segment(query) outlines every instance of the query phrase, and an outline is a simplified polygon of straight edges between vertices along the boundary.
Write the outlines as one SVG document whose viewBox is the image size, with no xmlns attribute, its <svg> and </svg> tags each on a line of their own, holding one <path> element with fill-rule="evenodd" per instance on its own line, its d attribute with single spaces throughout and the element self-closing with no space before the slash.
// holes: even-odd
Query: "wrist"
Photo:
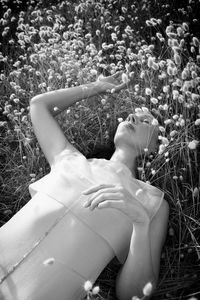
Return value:
<svg viewBox="0 0 200 300">
<path fill-rule="evenodd" d="M 99 80 L 98 79 L 95 83 L 94 81 L 95 87 L 98 93 L 105 93 L 106 91 L 105 83 L 103 81 Z"/>
<path fill-rule="evenodd" d="M 90 82 L 92 83 L 87 83 L 80 86 L 74 87 L 80 89 L 80 96 L 81 94 L 80 98 L 82 98 L 79 100 L 86 98 L 98 95 L 99 94 L 103 91 L 102 90 L 98 83 L 96 82 Z"/>
</svg>

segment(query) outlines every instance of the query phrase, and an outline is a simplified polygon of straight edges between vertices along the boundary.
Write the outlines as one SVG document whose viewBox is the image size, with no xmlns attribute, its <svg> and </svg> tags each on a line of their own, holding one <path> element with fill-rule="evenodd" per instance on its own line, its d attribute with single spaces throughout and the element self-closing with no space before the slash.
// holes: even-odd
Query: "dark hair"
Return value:
<svg viewBox="0 0 200 300">
<path fill-rule="evenodd" d="M 89 152 L 86 156 L 87 159 L 95 158 L 100 159 L 105 159 L 110 160 L 113 154 L 114 154 L 115 148 L 114 142 L 110 142 L 110 143 L 106 145 L 102 145 L 100 144 L 95 146 L 93 150 Z M 137 167 L 139 158 L 137 158 L 137 160 L 135 168 L 135 172 L 136 178 L 139 178 L 139 175 Z"/>
<path fill-rule="evenodd" d="M 94 146 L 94 147 L 86 156 L 87 159 L 94 158 L 103 158 L 109 160 L 112 156 L 115 150 L 115 147 L 114 142 L 109 142 L 109 144 L 98 144 Z"/>
</svg>

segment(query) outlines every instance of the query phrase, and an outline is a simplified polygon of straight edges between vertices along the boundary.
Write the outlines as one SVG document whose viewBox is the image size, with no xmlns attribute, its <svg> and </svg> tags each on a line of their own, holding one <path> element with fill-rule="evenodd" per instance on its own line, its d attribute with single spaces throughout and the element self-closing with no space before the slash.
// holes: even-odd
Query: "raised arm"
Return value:
<svg viewBox="0 0 200 300">
<path fill-rule="evenodd" d="M 30 114 L 35 134 L 46 158 L 51 166 L 53 165 L 56 156 L 67 147 L 68 148 L 73 151 L 78 151 L 74 146 L 70 144 L 64 134 L 54 116 L 61 112 L 80 100 L 88 98 L 104 92 L 109 89 L 116 88 L 114 89 L 119 90 L 125 86 L 125 84 L 120 83 L 119 76 L 122 75 L 118 72 L 112 76 L 106 77 L 102 79 L 92 83 L 85 84 L 80 86 L 57 90 L 38 95 L 32 98 L 30 102 Z M 56 106 L 57 110 L 53 110 Z"/>
<path fill-rule="evenodd" d="M 62 111 L 66 109 L 78 101 L 87 97 L 93 96 L 101 92 L 97 85 L 95 83 L 91 83 L 86 85 L 67 89 L 62 89 L 42 94 L 34 97 L 30 102 L 30 114 L 33 127 L 35 134 L 43 152 L 51 167 L 55 161 L 55 157 L 66 148 L 72 151 L 78 151 L 67 139 L 57 121 L 54 117 L 55 116 Z M 58 109 L 54 111 L 54 107 L 57 107 Z"/>
</svg>

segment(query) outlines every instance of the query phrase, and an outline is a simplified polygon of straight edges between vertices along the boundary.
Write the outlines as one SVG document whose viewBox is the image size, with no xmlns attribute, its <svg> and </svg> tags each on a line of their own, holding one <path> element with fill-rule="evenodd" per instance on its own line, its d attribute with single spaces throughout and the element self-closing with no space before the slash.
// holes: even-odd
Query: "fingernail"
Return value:
<svg viewBox="0 0 200 300">
<path fill-rule="evenodd" d="M 85 207 L 85 208 L 89 206 L 89 204 L 90 203 L 87 202 L 83 203 L 83 207 Z"/>
</svg>

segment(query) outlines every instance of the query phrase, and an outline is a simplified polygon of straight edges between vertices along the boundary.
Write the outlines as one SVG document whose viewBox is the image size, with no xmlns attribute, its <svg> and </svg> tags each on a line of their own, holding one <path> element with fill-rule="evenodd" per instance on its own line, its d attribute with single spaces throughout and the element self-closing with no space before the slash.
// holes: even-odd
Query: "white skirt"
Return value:
<svg viewBox="0 0 200 300">
<path fill-rule="evenodd" d="M 37 193 L 15 216 L 0 229 L 0 280 L 4 278 L 0 286 L 0 300 L 77 300 L 85 297 L 85 292 L 83 287 L 86 280 L 90 280 L 94 282 L 104 268 L 114 256 L 114 252 L 107 242 L 99 235 L 89 227 L 82 222 L 71 212 L 62 205 L 49 197 L 41 193 Z M 34 249 L 35 242 L 39 240 L 41 241 Z M 14 269 L 12 268 L 17 262 L 21 262 Z M 23 256 L 28 253 L 28 255 L 22 260 Z"/>
</svg>

